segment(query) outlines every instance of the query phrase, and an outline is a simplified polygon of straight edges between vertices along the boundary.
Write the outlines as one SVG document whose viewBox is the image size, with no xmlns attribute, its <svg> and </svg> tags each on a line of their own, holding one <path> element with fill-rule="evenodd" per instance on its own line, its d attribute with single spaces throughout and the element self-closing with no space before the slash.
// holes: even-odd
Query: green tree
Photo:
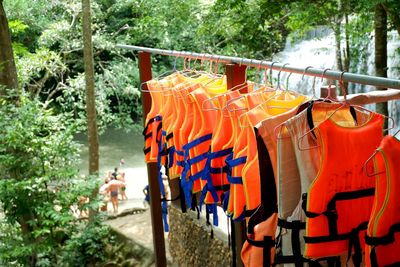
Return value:
<svg viewBox="0 0 400 267">
<path fill-rule="evenodd" d="M 14 227 L 17 234 L 14 241 L 15 245 L 5 251 L 3 241 L 0 245 L 1 259 L 16 260 L 22 264 L 32 266 L 45 259 L 55 262 L 62 249 L 64 241 L 75 231 L 76 220 L 70 207 L 78 205 L 78 196 L 89 196 L 98 181 L 79 178 L 77 169 L 78 153 L 78 146 L 73 141 L 74 128 L 71 123 L 64 123 L 70 119 L 59 115 L 53 115 L 51 110 L 45 110 L 40 102 L 30 100 L 23 94 L 19 99 L 19 105 L 16 105 L 6 97 L 1 99 L 0 108 L 0 165 L 0 202 L 8 227 Z"/>
<path fill-rule="evenodd" d="M 0 96 L 4 95 L 5 93 L 3 88 L 16 89 L 18 88 L 18 84 L 17 73 L 13 55 L 10 33 L 8 23 L 7 17 L 3 5 L 3 0 L 0 0 Z"/>
</svg>

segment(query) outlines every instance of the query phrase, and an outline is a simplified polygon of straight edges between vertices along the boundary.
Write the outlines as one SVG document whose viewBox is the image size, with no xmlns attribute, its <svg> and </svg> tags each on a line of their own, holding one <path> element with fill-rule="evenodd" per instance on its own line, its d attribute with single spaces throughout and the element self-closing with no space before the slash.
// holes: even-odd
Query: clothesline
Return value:
<svg viewBox="0 0 400 267">
<path fill-rule="evenodd" d="M 273 62 L 265 60 L 259 60 L 253 59 L 211 54 L 182 51 L 168 50 L 120 44 L 116 44 L 117 48 L 146 52 L 154 54 L 194 59 L 214 61 L 220 63 L 235 63 L 252 67 L 261 68 L 266 68 L 274 70 L 307 75 L 307 76 L 322 77 L 333 80 L 341 80 L 344 82 L 350 82 L 354 83 L 374 86 L 384 88 L 400 89 L 400 80 L 397 79 L 385 78 L 348 72 L 342 72 L 333 70 L 310 67 L 302 68 L 304 67 L 291 66 L 286 63 Z"/>
<path fill-rule="evenodd" d="M 260 67 L 264 68 L 268 68 L 272 70 L 276 70 L 285 71 L 291 73 L 296 73 L 308 75 L 308 76 L 321 77 L 338 80 L 342 82 L 352 82 L 365 84 L 377 86 L 382 87 L 387 87 L 391 88 L 400 89 L 400 80 L 389 79 L 370 76 L 334 71 L 317 69 L 308 67 L 306 68 L 291 67 L 286 64 L 248 59 L 233 58 L 229 57 L 214 55 L 199 54 L 195 53 L 184 52 L 156 49 L 140 47 L 129 47 L 128 45 L 129 49 L 144 52 L 139 54 L 139 60 L 140 80 L 146 90 L 150 84 L 151 87 L 151 83 L 145 84 L 152 79 L 151 70 L 151 62 L 150 53 L 157 54 L 180 57 L 186 58 L 190 58 L 203 60 L 207 60 L 218 63 L 222 63 L 227 64 L 226 74 L 227 84 L 227 90 L 235 86 L 235 85 L 242 84 L 245 80 L 245 72 L 246 66 Z M 162 227 L 158 227 L 163 224 L 162 223 L 160 204 L 159 197 L 160 199 L 161 188 L 158 188 L 161 183 L 158 182 L 160 175 L 160 159 L 162 144 L 161 139 L 157 142 L 158 139 L 151 138 L 149 137 L 153 136 L 152 131 L 148 132 L 145 130 L 150 129 L 158 129 L 157 133 L 162 133 L 162 135 L 173 137 L 170 132 L 167 131 L 168 127 L 167 119 L 161 124 L 162 117 L 168 118 L 168 113 L 160 115 L 162 111 L 156 111 L 146 119 L 146 125 L 144 133 L 145 139 L 146 147 L 151 149 L 147 152 L 157 152 L 157 162 L 153 162 L 151 158 L 149 161 L 146 161 L 148 165 L 149 183 L 151 189 L 150 191 L 152 195 L 151 211 L 153 230 L 153 242 L 155 249 L 156 258 L 157 266 L 165 266 L 165 254 L 164 237 L 161 231 Z M 182 156 L 182 155 L 178 153 L 183 151 L 178 151 L 173 154 L 175 158 L 175 164 L 171 167 L 184 166 L 183 170 L 191 170 L 191 164 L 198 164 L 196 169 L 198 172 L 193 173 L 191 172 L 189 177 L 197 177 L 197 174 L 202 174 L 203 167 L 207 170 L 209 170 L 204 172 L 211 175 L 203 177 L 201 179 L 210 178 L 211 180 L 207 180 L 207 184 L 213 184 L 213 179 L 211 170 L 209 167 L 201 165 L 200 162 L 194 161 L 192 160 L 197 158 L 198 156 L 207 155 L 211 159 L 217 154 L 222 157 L 227 155 L 223 154 L 222 156 L 219 154 L 226 151 L 224 150 L 219 151 L 216 146 L 210 146 L 211 150 L 205 153 L 201 154 L 202 150 L 198 147 L 198 151 L 199 155 L 194 155 L 194 157 L 185 158 L 185 155 L 190 155 L 189 151 L 194 143 L 200 140 L 200 139 L 205 142 L 210 142 L 209 137 L 213 138 L 209 131 L 212 128 L 213 135 L 214 133 L 214 129 L 212 126 L 209 130 L 206 126 L 206 128 L 200 127 L 201 131 L 198 135 L 202 138 L 187 140 L 181 144 L 186 144 L 181 147 L 185 150 L 183 154 L 183 161 L 179 161 L 178 155 Z M 232 253 L 234 261 L 240 266 L 243 256 L 245 259 L 252 258 L 260 258 L 256 254 L 252 255 L 256 248 L 250 243 L 246 243 L 245 254 L 241 253 L 242 248 L 246 235 L 245 236 L 246 231 L 242 223 L 238 222 L 232 224 L 232 229 L 236 229 L 233 232 L 235 237 L 236 235 L 240 238 L 233 238 L 232 247 Z M 353 97 L 349 100 L 360 100 L 365 102 L 365 98 L 368 103 L 372 103 L 385 101 L 389 100 L 398 99 L 400 90 L 388 90 L 384 92 L 387 93 L 382 95 L 383 91 L 374 92 L 370 92 L 366 94 L 362 95 L 350 95 Z M 248 179 L 254 179 L 254 177 L 257 177 L 256 173 L 250 173 L 249 170 L 255 170 L 253 168 L 258 161 L 244 162 L 248 168 L 245 174 L 243 171 L 242 176 L 240 176 L 240 171 L 235 169 L 235 176 L 232 177 L 243 177 L 241 181 L 247 182 Z M 234 142 L 233 149 L 232 160 L 226 158 L 224 162 L 232 168 L 236 166 L 233 162 L 240 160 L 240 165 L 243 157 L 238 157 L 243 154 L 235 154 L 235 151 L 239 151 L 242 152 L 240 144 L 236 148 Z M 151 101 L 150 94 L 143 94 L 143 112 L 144 116 L 147 116 L 150 109 Z M 254 207 L 257 206 L 256 199 L 252 197 L 251 199 L 246 199 L 246 206 L 250 210 L 254 210 Z M 233 211 L 233 215 L 237 215 L 241 214 L 242 205 L 234 205 Z M 353 117 L 353 113 L 351 113 L 352 118 L 349 118 L 349 122 L 355 119 L 362 121 L 363 117 L 363 113 L 360 113 Z M 269 122 L 269 119 L 265 127 L 261 125 L 262 127 L 269 130 L 273 129 L 275 128 L 271 126 L 273 121 Z M 251 149 L 246 152 L 246 158 L 255 158 Z M 179 181 L 182 182 L 187 182 L 187 173 L 185 172 L 182 176 Z M 175 151 L 175 149 L 172 149 L 174 142 L 167 142 L 169 146 L 170 144 L 169 151 Z M 240 130 L 241 131 L 252 131 L 253 127 L 247 127 Z M 303 112 L 301 116 L 301 121 L 308 122 L 308 120 L 304 120 L 306 112 Z M 381 134 L 381 125 L 377 126 L 374 124 L 378 130 L 375 132 Z M 329 124 L 329 120 L 327 120 L 326 127 L 333 127 L 337 124 Z M 278 120 L 285 119 L 282 117 L 275 117 L 274 122 L 278 123 Z M 365 140 L 364 138 L 360 138 L 358 136 L 350 140 Z M 253 196 L 249 191 L 245 191 L 245 196 Z M 275 233 L 271 233 L 261 233 L 265 236 L 267 234 L 273 237 Z M 303 137 L 296 135 L 294 140 L 299 140 Z M 190 193 L 191 188 L 185 187 L 186 191 Z M 203 144 L 205 145 L 200 148 L 208 149 L 207 144 Z M 262 203 L 274 206 L 274 203 L 266 203 L 265 201 Z M 156 103 L 153 107 L 159 107 L 162 106 Z M 348 140 L 345 138 L 338 138 L 340 144 L 340 140 Z M 380 118 L 378 115 L 374 115 L 376 120 Z M 320 255 L 312 255 L 310 256 L 318 258 Z M 185 193 L 185 200 L 191 199 L 190 196 L 187 198 Z M 304 151 L 309 151 L 306 145 Z M 277 256 L 277 263 L 281 259 Z M 128 47 L 117 46 L 124 49 Z M 264 184 L 264 186 L 260 185 L 263 188 L 267 188 Z M 374 97 L 376 99 L 371 99 L 370 96 Z M 295 202 L 300 198 L 296 197 Z M 311 101 L 308 105 L 313 105 Z M 168 140 L 168 137 L 165 137 L 165 140 Z M 279 159 L 274 156 L 273 159 Z M 226 173 L 231 173 L 231 171 L 227 171 Z M 201 116 L 202 112 L 203 111 L 199 111 Z M 166 147 L 168 152 L 168 146 L 164 146 Z M 335 164 L 336 166 L 341 165 L 339 164 Z M 323 190 L 319 190 L 320 192 L 325 191 Z M 253 203 L 249 200 L 254 200 Z M 147 126 L 152 125 L 151 128 Z M 178 162 L 183 164 L 179 165 Z M 270 178 L 275 176 L 271 175 Z M 253 239 L 250 241 L 255 242 Z M 326 105 L 323 102 L 322 105 Z M 305 110 L 308 112 L 308 108 Z M 267 124 L 271 122 L 271 125 Z M 196 146 L 200 145 L 196 143 Z M 375 143 L 373 147 L 376 147 Z M 145 156 L 147 153 L 145 150 Z M 174 164 L 174 161 L 170 161 Z M 214 169 L 217 169 L 214 165 Z M 182 177 L 186 177 L 183 180 Z M 235 185 L 235 182 L 231 183 Z M 208 190 L 208 187 L 204 187 Z M 260 195 L 264 195 L 265 192 Z M 213 217 L 214 220 L 217 217 Z M 285 219 L 287 217 L 281 217 Z M 246 135 L 247 136 L 253 136 L 251 135 Z M 370 138 L 366 139 L 369 141 Z M 300 152 L 303 153 L 308 153 L 306 152 Z M 298 166 L 297 162 L 295 165 Z M 298 246 L 297 242 L 295 245 Z M 236 63 L 235 65 L 231 63 Z M 268 136 L 273 136 L 269 134 Z M 187 145 L 190 143 L 189 147 Z M 303 148 L 303 146 L 298 146 Z M 301 156 L 300 159 L 303 160 Z M 219 168 L 222 170 L 224 168 Z M 216 222 L 213 220 L 214 224 Z M 318 112 L 318 109 L 315 110 Z M 153 117 L 154 115 L 158 116 Z M 167 154 L 170 156 L 170 153 Z M 291 70 L 295 69 L 295 71 Z M 156 94 L 158 93 L 154 91 Z M 201 97 L 197 100 L 201 99 Z M 179 145 L 176 147 L 180 147 Z M 371 147 L 371 151 L 373 150 Z M 371 153 L 367 153 L 368 155 Z M 212 157 L 210 156 L 212 153 Z M 259 175 L 261 176 L 261 172 Z M 308 245 L 309 247 L 312 245 Z M 199 104 L 200 102 L 196 103 Z M 275 151 L 274 149 L 271 150 Z M 370 192 L 371 190 L 367 191 Z M 301 254 L 298 255 L 302 256 Z M 351 252 L 351 246 L 350 249 Z M 356 249 L 355 252 L 356 255 Z"/>
</svg>

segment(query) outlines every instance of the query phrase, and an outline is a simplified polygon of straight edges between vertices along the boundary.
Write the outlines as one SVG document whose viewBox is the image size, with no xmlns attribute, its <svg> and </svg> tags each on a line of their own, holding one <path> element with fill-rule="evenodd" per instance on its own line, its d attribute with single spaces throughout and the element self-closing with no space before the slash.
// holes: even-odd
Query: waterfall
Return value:
<svg viewBox="0 0 400 267">
<path fill-rule="evenodd" d="M 316 68 L 327 69 L 325 68 L 335 69 L 335 37 L 333 31 L 323 27 L 319 27 L 307 34 L 305 39 L 292 43 L 290 35 L 283 51 L 274 56 L 273 61 L 278 61 L 282 63 L 289 63 L 289 65 L 304 67 L 311 66 Z M 390 31 L 388 34 L 388 78 L 400 79 L 400 37 L 396 31 Z M 294 74 L 289 77 L 288 84 L 289 89 L 309 95 L 313 95 L 312 85 L 315 79 L 315 95 L 319 96 L 319 89 L 323 83 L 326 84 L 326 80 L 321 82 L 321 78 L 315 78 L 306 76 L 302 80 L 302 75 Z M 366 46 L 367 55 L 365 59 L 360 58 L 356 68 L 350 71 L 362 74 L 375 75 L 374 66 L 374 41 L 372 33 L 371 40 Z M 395 124 L 395 128 L 399 128 L 400 122 L 400 101 L 389 101 L 389 114 L 394 118 Z M 362 85 L 358 84 L 349 84 L 349 91 L 357 93 L 375 90 L 373 86 Z M 281 73 L 280 81 L 281 85 L 286 86 L 288 73 Z M 277 80 L 278 72 L 275 71 L 272 76 Z M 368 105 L 367 108 L 374 110 L 374 105 Z"/>
</svg>

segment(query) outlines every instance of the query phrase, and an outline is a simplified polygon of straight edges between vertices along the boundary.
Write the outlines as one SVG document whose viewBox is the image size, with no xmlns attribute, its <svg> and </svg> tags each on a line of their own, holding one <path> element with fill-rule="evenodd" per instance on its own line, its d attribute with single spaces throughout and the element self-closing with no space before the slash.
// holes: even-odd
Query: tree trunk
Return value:
<svg viewBox="0 0 400 267">
<path fill-rule="evenodd" d="M 334 26 L 334 30 L 336 47 L 335 51 L 336 53 L 336 65 L 337 70 L 342 71 L 343 69 L 342 59 L 341 50 L 341 31 L 340 20 L 338 20 Z"/>
<path fill-rule="evenodd" d="M 3 0 L 0 0 L 0 96 L 5 95 L 5 88 L 16 89 L 18 88 L 18 84 L 17 73 L 13 53 L 11 39 L 8 23 L 5 11 L 3 5 Z M 2 84 L 6 88 L 2 87 Z"/>
<path fill-rule="evenodd" d="M 99 145 L 96 116 L 95 93 L 94 68 L 91 22 L 91 13 L 90 0 L 82 0 L 83 24 L 84 61 L 86 90 L 86 104 L 87 118 L 88 132 L 89 154 L 89 175 L 97 175 L 99 171 Z M 93 220 L 94 215 L 97 211 L 90 208 L 89 213 L 90 220 Z M 91 196 L 93 200 L 96 197 L 98 189 L 94 188 Z"/>
<path fill-rule="evenodd" d="M 387 77 L 387 15 L 382 5 L 378 3 L 375 7 L 375 20 L 374 24 L 375 30 L 375 68 L 376 76 L 383 77 Z M 387 116 L 388 114 L 388 107 L 387 102 L 383 102 L 385 103 L 380 103 L 376 104 L 376 110 L 377 112 Z M 386 120 L 384 125 L 384 129 L 386 129 L 388 125 L 388 121 Z M 379 90 L 387 90 L 387 88 L 376 88 Z"/>
<path fill-rule="evenodd" d="M 382 4 L 382 6 L 385 10 L 387 14 L 390 18 L 399 35 L 400 35 L 400 15 L 398 11 L 392 6 L 386 3 L 384 4 Z"/>
<path fill-rule="evenodd" d="M 92 40 L 90 0 L 82 0 L 83 22 L 83 31 L 84 53 L 85 80 L 86 84 L 86 105 L 87 117 L 88 131 L 89 153 L 89 174 L 97 174 L 99 170 L 99 143 L 98 138 L 96 117 L 95 94 L 94 72 L 93 53 Z"/>
<path fill-rule="evenodd" d="M 345 17 L 345 34 L 346 46 L 344 58 L 344 66 L 343 66 L 345 71 L 349 71 L 350 69 L 350 40 L 348 28 L 348 15 L 346 12 Z"/>
</svg>

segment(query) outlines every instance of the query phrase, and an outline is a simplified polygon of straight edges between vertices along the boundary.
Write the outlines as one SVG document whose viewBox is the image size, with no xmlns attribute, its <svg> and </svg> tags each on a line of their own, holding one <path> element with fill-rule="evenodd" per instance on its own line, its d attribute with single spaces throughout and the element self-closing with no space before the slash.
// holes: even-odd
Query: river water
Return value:
<svg viewBox="0 0 400 267">
<path fill-rule="evenodd" d="M 121 129 L 116 129 L 108 128 L 99 138 L 100 168 L 100 175 L 105 178 L 108 171 L 112 171 L 114 167 L 118 167 L 126 173 L 126 177 L 127 189 L 126 193 L 130 198 L 143 199 L 144 197 L 142 190 L 148 183 L 146 166 L 144 162 L 143 149 L 143 136 L 140 134 L 131 132 L 127 133 Z M 85 175 L 88 174 L 88 153 L 87 138 L 86 134 L 78 134 L 76 137 L 76 141 L 82 145 L 80 155 L 81 161 L 79 166 L 81 174 Z M 120 159 L 124 159 L 125 163 L 120 167 Z"/>
</svg>

